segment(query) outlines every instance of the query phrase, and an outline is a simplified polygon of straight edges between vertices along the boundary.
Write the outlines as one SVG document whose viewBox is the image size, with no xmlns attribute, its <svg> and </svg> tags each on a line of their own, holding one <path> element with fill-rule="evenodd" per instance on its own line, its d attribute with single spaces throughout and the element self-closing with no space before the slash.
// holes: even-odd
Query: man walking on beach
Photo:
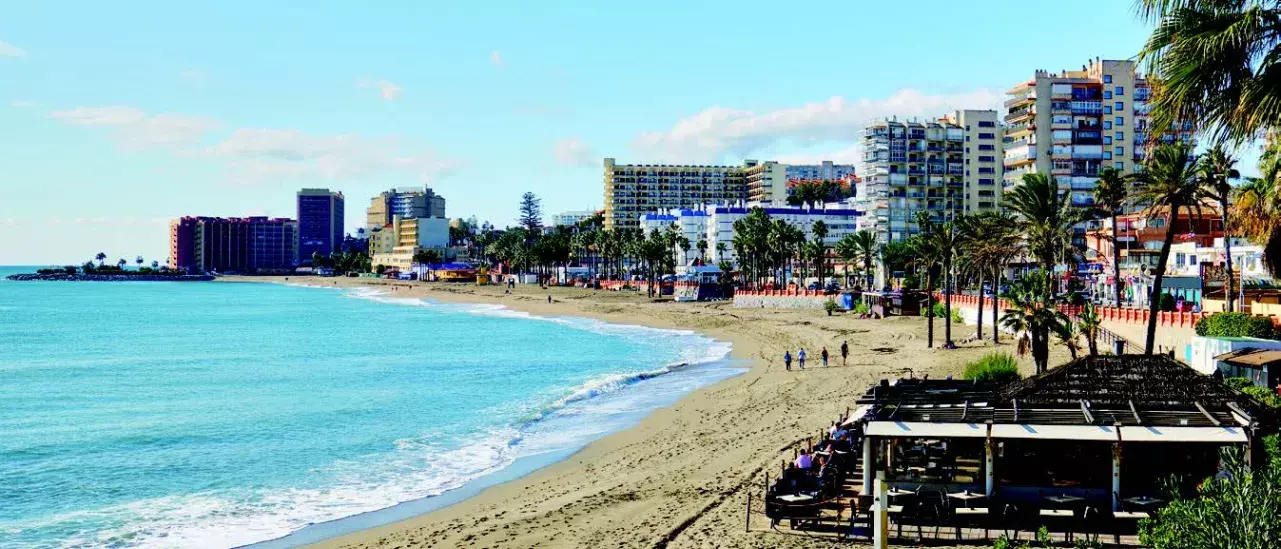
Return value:
<svg viewBox="0 0 1281 549">
<path fill-rule="evenodd" d="M 845 366 L 847 365 L 847 359 L 849 351 L 848 345 L 846 341 L 843 341 L 840 347 L 840 351 L 842 358 L 842 365 Z"/>
<path fill-rule="evenodd" d="M 806 356 L 806 352 L 802 347 L 798 353 L 797 357 L 798 359 L 798 365 L 800 369 L 804 369 L 805 367 Z"/>
<path fill-rule="evenodd" d="M 783 358 L 787 372 L 791 370 L 792 356 L 789 351 L 785 351 Z"/>
<path fill-rule="evenodd" d="M 824 345 L 821 350 L 821 357 L 822 365 L 824 368 L 828 367 L 829 353 Z"/>
</svg>

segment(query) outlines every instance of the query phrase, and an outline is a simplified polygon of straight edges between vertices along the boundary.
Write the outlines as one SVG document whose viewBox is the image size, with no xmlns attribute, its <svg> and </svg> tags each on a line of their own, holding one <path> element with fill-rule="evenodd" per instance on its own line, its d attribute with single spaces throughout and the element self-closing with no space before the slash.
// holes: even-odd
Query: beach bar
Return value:
<svg viewBox="0 0 1281 549">
<path fill-rule="evenodd" d="M 1070 541 L 1074 533 L 1133 535 L 1139 521 L 1161 508 L 1171 478 L 1188 488 L 1222 471 L 1221 448 L 1241 448 L 1248 463 L 1262 463 L 1264 451 L 1260 438 L 1275 431 L 1275 418 L 1264 406 L 1220 381 L 1160 354 L 1083 357 L 1028 379 L 1003 384 L 946 379 L 881 380 L 857 400 L 858 407 L 839 423 L 845 446 L 857 462 L 845 466 L 851 513 L 848 532 L 874 522 L 873 490 L 879 478 L 888 491 L 885 511 L 901 538 L 905 526 L 920 538 L 927 528 L 961 537 L 963 530 L 986 537 L 992 529 L 1008 533 L 1031 532 L 1042 526 Z"/>
</svg>

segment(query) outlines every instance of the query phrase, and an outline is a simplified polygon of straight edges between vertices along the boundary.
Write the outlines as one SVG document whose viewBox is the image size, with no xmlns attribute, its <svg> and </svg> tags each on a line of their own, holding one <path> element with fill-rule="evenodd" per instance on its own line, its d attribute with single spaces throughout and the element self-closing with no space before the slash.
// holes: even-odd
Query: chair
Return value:
<svg viewBox="0 0 1281 549">
<path fill-rule="evenodd" d="M 1133 533 L 1137 532 L 1138 522 L 1143 519 L 1151 518 L 1151 514 L 1144 511 L 1130 511 L 1125 509 L 1124 504 L 1119 495 L 1114 493 L 1114 497 L 1120 507 L 1120 509 L 1112 513 L 1112 533 L 1114 537 L 1114 543 L 1119 545 L 1123 527 L 1124 526 L 1125 533 Z"/>
</svg>

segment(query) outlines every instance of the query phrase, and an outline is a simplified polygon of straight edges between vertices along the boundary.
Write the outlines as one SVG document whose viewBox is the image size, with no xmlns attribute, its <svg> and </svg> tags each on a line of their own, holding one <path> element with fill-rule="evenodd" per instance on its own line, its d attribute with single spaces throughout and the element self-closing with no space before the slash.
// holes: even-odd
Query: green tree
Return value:
<svg viewBox="0 0 1281 549">
<path fill-rule="evenodd" d="M 1203 154 L 1197 167 L 1199 177 L 1205 186 L 1203 193 L 1217 202 L 1220 212 L 1224 238 L 1226 268 L 1225 277 L 1225 299 L 1228 312 L 1234 312 L 1234 300 L 1236 293 L 1234 288 L 1231 240 L 1228 234 L 1230 202 L 1234 189 L 1231 181 L 1240 178 L 1240 173 L 1235 168 L 1237 160 L 1227 153 L 1220 144 Z"/>
<path fill-rule="evenodd" d="M 1022 182 L 1004 193 L 1004 207 L 1020 217 L 1020 225 L 1027 239 L 1028 252 L 1036 257 L 1045 271 L 1051 273 L 1059 263 L 1074 256 L 1071 244 L 1073 226 L 1086 219 L 1083 211 L 1071 205 L 1068 193 L 1060 191 L 1054 179 L 1041 173 L 1029 173 L 1023 175 Z"/>
<path fill-rule="evenodd" d="M 983 290 L 986 281 L 990 280 L 993 291 L 992 317 L 995 325 L 998 314 L 998 300 L 994 298 L 998 295 L 1003 271 L 1008 261 L 1022 250 L 1023 239 L 1012 216 L 1002 212 L 984 212 L 979 214 L 962 218 L 957 224 L 961 233 L 960 255 L 964 257 L 962 272 L 977 279 L 978 293 L 978 311 L 976 334 L 979 339 L 983 337 L 984 308 L 985 294 Z M 999 330 L 993 325 L 993 342 L 999 342 Z"/>
<path fill-rule="evenodd" d="M 1275 0 L 1137 0 L 1139 14 L 1156 25 L 1138 58 L 1149 68 L 1159 85 L 1155 86 L 1150 117 L 1152 127 L 1163 130 L 1186 121 L 1198 126 L 1217 140 L 1224 139 L 1240 144 L 1268 130 L 1281 127 L 1281 88 L 1276 84 L 1281 74 L 1281 5 Z"/>
<path fill-rule="evenodd" d="M 103 265 L 103 264 L 108 256 L 104 252 L 100 252 L 95 255 L 95 259 L 99 262 L 99 266 Z"/>
<path fill-rule="evenodd" d="M 909 239 L 910 246 L 914 255 L 913 260 L 916 265 L 924 270 L 925 281 L 924 288 L 926 295 L 926 310 L 928 314 L 927 327 L 927 347 L 932 348 L 934 344 L 934 316 L 933 312 L 934 306 L 932 292 L 934 288 L 935 274 L 942 262 L 944 251 L 939 248 L 939 239 L 935 234 L 942 229 L 931 220 L 928 213 L 924 211 L 917 211 L 916 216 L 916 223 L 920 232 Z"/>
<path fill-rule="evenodd" d="M 441 255 L 435 249 L 420 249 L 415 251 L 412 257 L 412 261 L 417 264 L 424 265 L 438 264 L 441 263 Z"/>
<path fill-rule="evenodd" d="M 1197 161 L 1185 144 L 1166 144 L 1155 148 L 1141 171 L 1133 175 L 1136 187 L 1131 199 L 1146 206 L 1145 213 L 1149 218 L 1164 214 L 1166 221 L 1166 232 L 1159 255 L 1149 301 L 1150 318 L 1148 322 L 1145 349 L 1146 354 L 1153 353 L 1165 272 L 1167 267 L 1170 250 L 1176 231 L 1176 223 L 1184 209 L 1199 218 L 1204 186 L 1196 170 Z"/>
<path fill-rule="evenodd" d="M 1048 367 L 1049 347 L 1050 335 L 1062 333 L 1062 325 L 1069 322 L 1065 315 L 1058 310 L 1058 301 L 1053 294 L 1052 276 L 1044 270 L 1039 269 L 1026 274 L 1023 278 L 1013 282 L 1007 296 L 1011 306 L 1004 311 L 1000 319 L 1001 325 L 1016 333 L 1018 338 L 1018 351 L 1020 355 L 1032 354 L 1037 374 L 1044 372 Z"/>
<path fill-rule="evenodd" d="M 811 232 L 814 239 L 816 258 L 815 265 L 820 285 L 823 285 L 823 281 L 826 269 L 826 259 L 828 248 L 826 243 L 826 239 L 829 233 L 829 229 L 826 224 L 822 220 L 818 220 L 812 223 Z"/>
<path fill-rule="evenodd" d="M 1093 193 L 1096 207 L 1100 209 L 1103 215 L 1110 217 L 1111 227 L 1111 238 L 1113 278 L 1115 282 L 1114 297 L 1116 306 L 1121 306 L 1123 289 L 1120 264 L 1121 254 L 1119 245 L 1118 216 L 1122 212 L 1129 195 L 1129 184 L 1125 175 L 1119 170 L 1113 167 L 1108 167 L 1101 170 Z"/>
<path fill-rule="evenodd" d="M 705 265 L 708 261 L 707 255 L 708 243 L 705 239 L 701 238 L 697 241 L 696 248 L 699 253 L 699 258 Z"/>
<path fill-rule="evenodd" d="M 1249 467 L 1239 449 L 1227 448 L 1221 450 L 1222 472 L 1199 484 L 1194 495 L 1186 496 L 1174 488 L 1170 489 L 1171 502 L 1159 510 L 1153 518 L 1142 522 L 1140 526 L 1140 541 L 1144 546 L 1156 549 L 1269 549 L 1281 546 L 1281 496 L 1281 465 L 1276 454 L 1276 435 L 1264 439 L 1270 454 L 1268 463 L 1258 467 Z"/>
<path fill-rule="evenodd" d="M 529 233 L 541 232 L 542 226 L 541 200 L 532 192 L 526 192 L 522 196 L 519 208 L 519 212 L 518 223 Z"/>
<path fill-rule="evenodd" d="M 1089 356 L 1096 356 L 1098 352 L 1097 342 L 1101 326 L 1101 319 L 1095 306 L 1092 301 L 1086 301 L 1078 317 L 1077 324 L 1078 331 L 1086 339 Z"/>
</svg>

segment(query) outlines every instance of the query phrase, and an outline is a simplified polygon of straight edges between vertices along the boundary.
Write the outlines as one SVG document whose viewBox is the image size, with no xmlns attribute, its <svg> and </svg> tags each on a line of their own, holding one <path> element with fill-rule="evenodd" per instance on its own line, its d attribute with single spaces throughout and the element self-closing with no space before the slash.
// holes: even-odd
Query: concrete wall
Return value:
<svg viewBox="0 0 1281 549">
<path fill-rule="evenodd" d="M 833 298 L 826 296 L 778 295 L 746 295 L 739 293 L 734 296 L 733 304 L 735 308 L 797 309 L 823 310 L 826 302 Z"/>
</svg>

